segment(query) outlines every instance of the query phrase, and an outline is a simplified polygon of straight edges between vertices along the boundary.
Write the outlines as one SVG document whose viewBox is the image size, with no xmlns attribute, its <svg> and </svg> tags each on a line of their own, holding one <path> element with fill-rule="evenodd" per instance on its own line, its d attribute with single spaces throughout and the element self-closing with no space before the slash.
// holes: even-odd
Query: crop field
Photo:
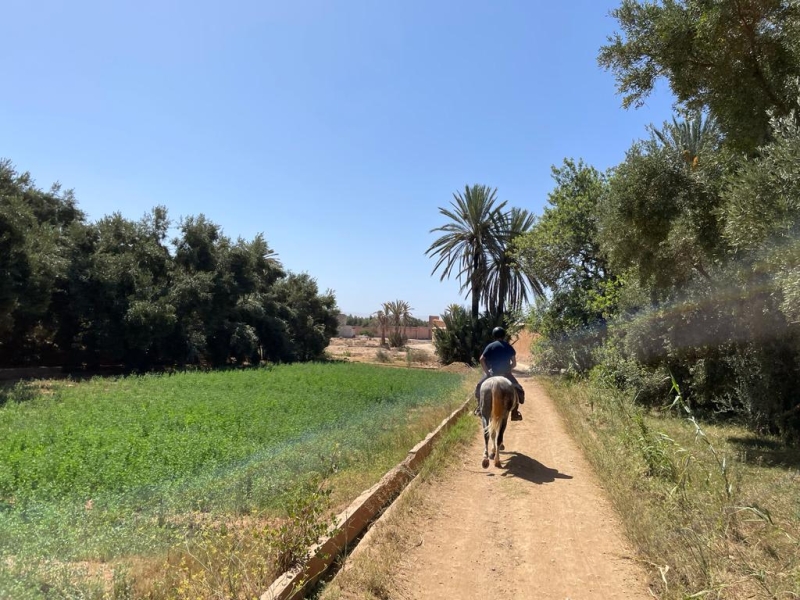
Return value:
<svg viewBox="0 0 800 600">
<path fill-rule="evenodd" d="M 186 539 L 208 515 L 238 516 L 280 514 L 280 508 L 298 488 L 324 474 L 366 468 L 382 468 L 411 447 L 394 447 L 393 436 L 417 413 L 436 407 L 443 414 L 464 399 L 462 374 L 332 363 L 292 365 L 250 370 L 162 375 L 56 383 L 36 388 L 21 384 L 0 398 L 0 541 L 0 598 L 27 576 L 42 590 L 41 569 L 29 568 L 31 564 L 100 563 L 162 552 Z"/>
</svg>

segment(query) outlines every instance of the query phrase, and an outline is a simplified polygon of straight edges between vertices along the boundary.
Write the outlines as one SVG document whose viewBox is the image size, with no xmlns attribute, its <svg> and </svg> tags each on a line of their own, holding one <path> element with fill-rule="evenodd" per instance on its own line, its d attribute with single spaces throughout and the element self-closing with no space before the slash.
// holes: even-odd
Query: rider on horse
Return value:
<svg viewBox="0 0 800 600">
<path fill-rule="evenodd" d="M 480 362 L 485 375 L 477 385 L 475 392 L 476 399 L 480 402 L 480 387 L 485 380 L 492 376 L 502 376 L 509 380 L 516 389 L 519 404 L 524 403 L 524 390 L 512 374 L 512 370 L 516 365 L 516 353 L 514 349 L 505 339 L 505 330 L 501 327 L 495 327 L 492 332 L 494 341 L 487 345 L 480 357 Z M 511 414 L 511 421 L 517 421 L 522 420 L 522 416 L 516 407 Z"/>
</svg>

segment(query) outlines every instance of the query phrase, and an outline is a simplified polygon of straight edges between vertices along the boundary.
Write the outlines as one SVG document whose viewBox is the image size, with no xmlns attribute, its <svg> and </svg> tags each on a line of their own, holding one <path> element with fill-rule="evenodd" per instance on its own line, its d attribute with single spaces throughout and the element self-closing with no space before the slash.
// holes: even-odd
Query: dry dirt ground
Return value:
<svg viewBox="0 0 800 600">
<path fill-rule="evenodd" d="M 504 468 L 482 468 L 483 439 L 479 432 L 459 462 L 431 483 L 424 486 L 413 514 L 399 516 L 404 531 L 412 541 L 393 571 L 393 593 L 385 597 L 423 599 L 469 599 L 474 598 L 586 600 L 597 599 L 649 599 L 646 571 L 633 559 L 617 518 L 590 467 L 566 431 L 551 401 L 532 377 L 520 377 L 528 398 L 522 408 L 524 421 L 509 424 L 501 457 Z"/>
<path fill-rule="evenodd" d="M 326 350 L 326 354 L 332 359 L 353 362 L 384 364 L 400 366 L 406 366 L 410 363 L 416 368 L 438 368 L 438 363 L 433 345 L 430 340 L 409 340 L 405 349 L 389 348 L 380 346 L 380 338 L 360 336 L 356 338 L 332 338 Z"/>
<path fill-rule="evenodd" d="M 478 436 L 459 466 L 431 488 L 428 502 L 433 509 L 430 521 L 417 524 L 421 543 L 408 555 L 400 572 L 411 598 L 474 598 L 487 595 L 512 599 L 630 599 L 649 598 L 646 574 L 632 559 L 617 519 L 587 462 L 565 430 L 549 398 L 532 378 L 521 379 L 526 390 L 526 403 L 522 406 L 524 421 L 509 423 L 502 460 L 504 469 L 480 468 L 483 447 L 482 436 Z"/>
<path fill-rule="evenodd" d="M 441 368 L 438 362 L 433 344 L 430 340 L 408 340 L 407 347 L 401 349 L 380 347 L 380 338 L 376 337 L 368 338 L 364 336 L 353 338 L 332 338 L 326 350 L 327 355 L 333 359 L 353 362 L 372 363 L 421 368 Z M 516 350 L 518 362 L 522 366 L 530 363 L 530 348 L 532 337 L 528 332 L 522 332 L 512 343 Z"/>
</svg>

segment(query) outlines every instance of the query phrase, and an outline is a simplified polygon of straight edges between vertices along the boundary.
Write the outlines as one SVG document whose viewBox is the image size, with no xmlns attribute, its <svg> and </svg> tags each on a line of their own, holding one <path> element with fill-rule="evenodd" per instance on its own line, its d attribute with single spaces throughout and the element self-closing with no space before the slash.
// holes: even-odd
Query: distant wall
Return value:
<svg viewBox="0 0 800 600">
<path fill-rule="evenodd" d="M 424 340 L 431 340 L 431 328 L 427 326 L 421 326 L 419 327 L 405 327 L 406 334 L 409 339 Z M 347 326 L 347 329 L 352 330 L 352 335 L 343 335 L 348 332 L 344 328 L 340 328 L 340 337 L 355 337 L 367 332 L 371 332 L 376 337 L 380 337 L 380 329 L 377 327 Z M 387 336 L 396 328 L 391 326 L 387 326 L 386 331 Z"/>
<path fill-rule="evenodd" d="M 432 340 L 432 330 L 436 328 L 445 328 L 445 323 L 436 315 L 428 317 L 428 326 L 410 326 L 405 329 L 408 339 L 425 340 Z M 352 338 L 367 333 L 371 333 L 376 337 L 380 337 L 380 330 L 377 325 L 371 326 L 357 326 L 346 325 L 346 314 L 339 314 L 338 319 L 339 324 L 338 331 L 338 337 L 347 338 Z M 396 328 L 395 326 L 387 326 L 386 331 L 386 336 Z"/>
</svg>

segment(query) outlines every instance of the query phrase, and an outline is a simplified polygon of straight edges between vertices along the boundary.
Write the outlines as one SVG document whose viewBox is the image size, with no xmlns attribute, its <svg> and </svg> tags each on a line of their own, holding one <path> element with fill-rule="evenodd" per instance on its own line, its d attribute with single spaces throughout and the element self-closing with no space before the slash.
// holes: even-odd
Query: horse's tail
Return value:
<svg viewBox="0 0 800 600">
<path fill-rule="evenodd" d="M 499 385 L 495 385 L 492 389 L 492 396 L 491 415 L 488 427 L 489 439 L 496 443 L 502 425 L 507 413 L 505 398 L 503 387 Z"/>
</svg>

